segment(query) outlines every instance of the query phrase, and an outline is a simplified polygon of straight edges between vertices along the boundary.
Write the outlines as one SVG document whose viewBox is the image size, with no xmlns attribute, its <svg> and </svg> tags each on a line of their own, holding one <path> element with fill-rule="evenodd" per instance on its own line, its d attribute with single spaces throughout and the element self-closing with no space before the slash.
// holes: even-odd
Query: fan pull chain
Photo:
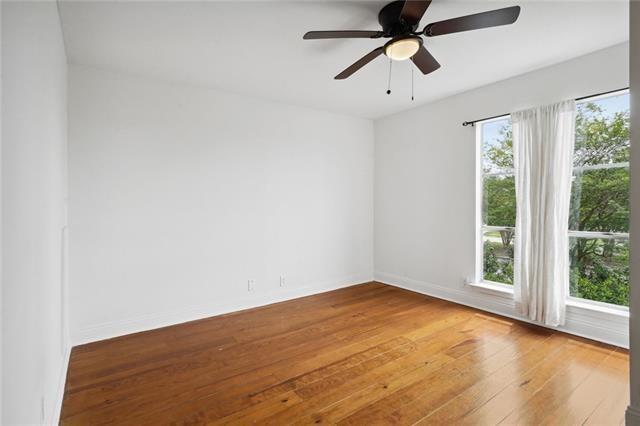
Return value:
<svg viewBox="0 0 640 426">
<path fill-rule="evenodd" d="M 393 60 L 389 59 L 389 68 L 388 85 L 388 89 L 386 93 L 389 95 L 390 93 L 391 95 L 391 78 L 392 66 Z"/>
<path fill-rule="evenodd" d="M 412 63 L 410 63 L 411 71 L 411 100 L 414 101 L 414 68 Z"/>
</svg>

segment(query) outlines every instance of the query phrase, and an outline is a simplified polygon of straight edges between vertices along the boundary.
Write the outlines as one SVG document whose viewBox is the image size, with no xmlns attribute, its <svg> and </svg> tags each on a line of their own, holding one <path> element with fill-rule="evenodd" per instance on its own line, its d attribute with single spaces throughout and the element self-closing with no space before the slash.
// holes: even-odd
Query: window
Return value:
<svg viewBox="0 0 640 426">
<path fill-rule="evenodd" d="M 576 132 L 571 205 L 569 225 L 571 270 L 569 296 L 586 300 L 625 306 L 629 305 L 629 246 L 628 242 L 629 220 L 629 93 L 625 92 L 599 98 L 591 98 L 577 104 Z"/>
<path fill-rule="evenodd" d="M 592 98 L 577 102 L 576 133 L 570 216 L 568 227 L 570 242 L 570 297 L 592 302 L 628 306 L 629 300 L 629 121 L 629 93 L 625 91 L 609 95 Z M 511 126 L 509 116 L 480 123 L 477 129 L 479 144 L 479 202 L 477 207 L 479 220 L 478 233 L 478 275 L 485 284 L 513 285 L 513 244 L 516 237 L 514 228 L 516 207 Z"/>
<path fill-rule="evenodd" d="M 515 234 L 516 205 L 511 128 L 509 116 L 491 121 L 484 122 L 478 129 L 481 139 L 481 153 L 480 157 L 482 177 L 481 181 L 482 191 L 482 202 L 480 207 L 482 220 L 479 239 L 482 245 L 481 277 L 486 283 L 513 285 L 513 245 Z"/>
</svg>

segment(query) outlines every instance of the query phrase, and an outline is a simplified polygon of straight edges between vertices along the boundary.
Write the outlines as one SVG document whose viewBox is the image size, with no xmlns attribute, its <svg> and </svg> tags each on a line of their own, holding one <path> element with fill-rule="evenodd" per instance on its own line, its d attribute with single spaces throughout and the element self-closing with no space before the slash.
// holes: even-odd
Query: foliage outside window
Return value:
<svg viewBox="0 0 640 426">
<path fill-rule="evenodd" d="M 630 118 L 628 93 L 580 103 L 577 107 L 576 138 L 569 227 L 571 269 L 570 282 L 570 296 L 618 305 L 629 306 L 629 247 L 628 242 L 629 220 L 629 132 Z"/>
<path fill-rule="evenodd" d="M 482 216 L 483 271 L 483 281 L 513 285 L 513 266 L 516 208 L 515 185 L 513 166 L 513 156 L 512 137 L 510 121 L 507 117 L 499 120 L 484 123 L 481 128 L 482 140 L 482 154 L 481 159 L 483 177 L 482 181 L 483 191 Z"/>
<path fill-rule="evenodd" d="M 589 99 L 577 105 L 576 131 L 570 217 L 568 227 L 570 242 L 570 296 L 605 303 L 628 306 L 629 294 L 629 247 L 628 243 L 629 213 L 629 94 L 623 93 L 596 99 Z M 513 281 L 513 251 L 516 205 L 513 169 L 513 147 L 510 120 L 506 117 L 481 124 L 482 218 L 482 281 L 511 285 Z"/>
</svg>

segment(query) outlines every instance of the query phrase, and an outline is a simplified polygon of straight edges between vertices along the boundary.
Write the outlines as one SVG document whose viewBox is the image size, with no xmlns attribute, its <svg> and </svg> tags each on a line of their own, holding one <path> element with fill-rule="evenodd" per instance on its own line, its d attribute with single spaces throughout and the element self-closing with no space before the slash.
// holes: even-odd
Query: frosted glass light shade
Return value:
<svg viewBox="0 0 640 426">
<path fill-rule="evenodd" d="M 420 47 L 419 40 L 415 38 L 405 38 L 394 42 L 385 47 L 385 55 L 393 60 L 402 61 L 410 58 L 417 52 Z"/>
</svg>

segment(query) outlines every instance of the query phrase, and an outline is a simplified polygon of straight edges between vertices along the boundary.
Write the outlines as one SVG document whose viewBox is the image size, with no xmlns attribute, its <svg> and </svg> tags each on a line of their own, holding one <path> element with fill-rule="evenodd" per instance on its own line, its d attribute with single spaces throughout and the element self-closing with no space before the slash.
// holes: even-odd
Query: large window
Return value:
<svg viewBox="0 0 640 426">
<path fill-rule="evenodd" d="M 628 306 L 629 296 L 629 251 L 628 240 L 629 218 L 629 96 L 627 91 L 611 95 L 587 99 L 577 104 L 576 135 L 570 217 L 568 228 L 570 243 L 570 297 L 601 303 Z M 511 127 L 509 117 L 482 122 L 477 128 L 480 145 L 481 196 L 479 234 L 479 270 L 483 283 L 513 285 L 513 244 L 516 237 L 514 228 L 516 207 Z"/>
<path fill-rule="evenodd" d="M 577 109 L 576 132 L 571 206 L 569 225 L 571 269 L 570 282 L 570 295 L 574 297 L 612 304 L 629 306 L 629 247 L 628 242 L 629 220 L 629 96 L 627 92 L 614 96 L 592 99 L 579 103 Z"/>
</svg>

